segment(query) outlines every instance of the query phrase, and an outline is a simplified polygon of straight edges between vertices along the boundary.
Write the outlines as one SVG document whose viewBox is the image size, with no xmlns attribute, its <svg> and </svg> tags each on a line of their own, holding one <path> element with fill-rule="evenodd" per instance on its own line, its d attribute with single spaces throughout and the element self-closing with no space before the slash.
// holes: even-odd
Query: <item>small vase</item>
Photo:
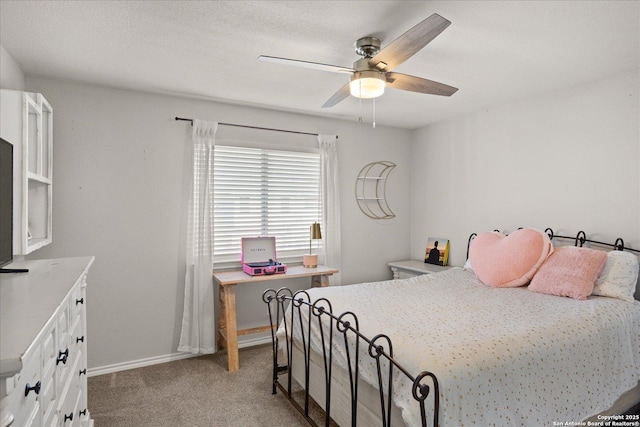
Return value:
<svg viewBox="0 0 640 427">
<path fill-rule="evenodd" d="M 318 255 L 306 254 L 308 255 L 303 255 L 303 267 L 308 268 L 316 268 L 318 264 Z"/>
</svg>

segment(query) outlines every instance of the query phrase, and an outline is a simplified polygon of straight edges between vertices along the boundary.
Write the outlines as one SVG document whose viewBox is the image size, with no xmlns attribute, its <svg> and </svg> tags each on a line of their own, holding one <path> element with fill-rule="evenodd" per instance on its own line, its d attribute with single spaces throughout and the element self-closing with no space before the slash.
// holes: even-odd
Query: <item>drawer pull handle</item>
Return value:
<svg viewBox="0 0 640 427">
<path fill-rule="evenodd" d="M 79 342 L 84 342 L 84 336 L 80 336 L 82 337 L 77 337 L 76 340 L 77 344 Z"/>
<path fill-rule="evenodd" d="M 59 355 L 57 359 L 56 360 L 56 365 L 57 365 L 61 362 L 64 364 L 66 364 L 69 352 L 69 351 L 68 347 L 63 353 L 63 351 L 59 351 Z"/>
<path fill-rule="evenodd" d="M 25 397 L 32 391 L 34 391 L 36 395 L 38 395 L 41 389 L 41 381 L 38 381 L 34 386 L 30 386 L 29 383 L 26 384 L 25 389 Z"/>
<path fill-rule="evenodd" d="M 86 375 L 86 368 L 79 371 L 79 376 L 84 375 L 82 374 Z"/>
<path fill-rule="evenodd" d="M 86 416 L 87 412 L 87 409 L 86 408 L 84 409 L 80 411 L 79 410 L 79 415 L 84 416 Z"/>
<path fill-rule="evenodd" d="M 67 414 L 64 415 L 64 419 L 63 422 L 65 422 L 69 420 L 69 421 L 73 421 L 73 412 L 71 412 L 71 413 L 67 415 Z"/>
<path fill-rule="evenodd" d="M 76 305 L 81 304 L 85 303 L 84 302 L 84 298 L 79 298 L 81 299 L 76 299 Z"/>
</svg>

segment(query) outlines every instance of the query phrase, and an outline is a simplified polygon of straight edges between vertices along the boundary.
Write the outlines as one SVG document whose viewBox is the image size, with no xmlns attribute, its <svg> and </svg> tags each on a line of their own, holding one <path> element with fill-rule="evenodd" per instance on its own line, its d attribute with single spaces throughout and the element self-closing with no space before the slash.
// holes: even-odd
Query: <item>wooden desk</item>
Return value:
<svg viewBox="0 0 640 427">
<path fill-rule="evenodd" d="M 310 277 L 312 287 L 323 287 L 328 286 L 328 277 L 339 272 L 339 270 L 320 265 L 315 268 L 307 268 L 300 266 L 289 267 L 287 273 L 259 276 L 251 276 L 240 270 L 213 273 L 214 280 L 219 286 L 219 326 L 218 333 L 219 343 L 226 348 L 228 359 L 228 371 L 233 372 L 239 370 L 238 339 L 238 335 L 243 335 L 268 331 L 272 330 L 272 325 L 242 330 L 237 330 L 235 295 L 235 286 L 244 283 L 253 283 L 272 280 L 283 280 L 304 277 Z"/>
</svg>

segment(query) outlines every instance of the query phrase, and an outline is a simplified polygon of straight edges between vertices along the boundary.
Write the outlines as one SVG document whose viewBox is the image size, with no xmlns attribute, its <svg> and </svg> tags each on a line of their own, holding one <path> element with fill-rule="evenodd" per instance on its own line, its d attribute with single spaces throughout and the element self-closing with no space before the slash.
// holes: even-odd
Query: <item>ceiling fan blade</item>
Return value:
<svg viewBox="0 0 640 427">
<path fill-rule="evenodd" d="M 260 60 L 269 62 L 280 63 L 286 65 L 292 65 L 322 71 L 334 72 L 352 74 L 356 71 L 351 68 L 333 65 L 299 60 L 284 58 L 270 56 L 260 55 L 257 60 Z"/>
<path fill-rule="evenodd" d="M 322 108 L 326 108 L 331 107 L 337 104 L 349 96 L 350 96 L 350 87 L 348 82 L 347 84 L 341 87 L 330 99 L 326 101 Z"/>
<path fill-rule="evenodd" d="M 456 92 L 458 88 L 426 79 L 394 72 L 386 72 L 387 86 L 397 89 L 429 94 L 445 96 L 450 96 Z"/>
<path fill-rule="evenodd" d="M 419 51 L 436 37 L 452 23 L 438 14 L 433 14 L 421 22 L 410 29 L 385 47 L 368 61 L 369 65 L 383 71 L 390 71 L 405 61 Z"/>
</svg>

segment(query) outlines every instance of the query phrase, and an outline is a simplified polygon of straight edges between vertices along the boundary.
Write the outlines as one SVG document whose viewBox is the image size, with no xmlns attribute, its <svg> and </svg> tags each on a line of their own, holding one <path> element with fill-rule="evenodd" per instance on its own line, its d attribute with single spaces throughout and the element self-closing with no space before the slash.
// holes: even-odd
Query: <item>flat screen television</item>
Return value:
<svg viewBox="0 0 640 427">
<path fill-rule="evenodd" d="M 13 145 L 0 137 L 0 273 L 19 273 L 28 271 L 24 269 L 6 269 L 2 267 L 12 262 L 13 258 Z"/>
<path fill-rule="evenodd" d="M 12 234 L 13 230 L 12 223 L 13 201 L 13 145 L 0 137 L 0 267 L 8 264 L 12 261 L 13 251 L 13 241 Z"/>
</svg>

